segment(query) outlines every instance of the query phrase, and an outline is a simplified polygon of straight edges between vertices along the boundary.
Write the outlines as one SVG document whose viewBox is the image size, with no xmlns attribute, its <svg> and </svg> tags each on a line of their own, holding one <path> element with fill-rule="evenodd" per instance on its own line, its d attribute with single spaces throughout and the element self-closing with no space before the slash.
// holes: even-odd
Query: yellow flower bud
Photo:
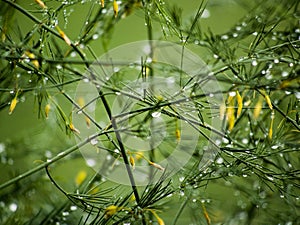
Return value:
<svg viewBox="0 0 300 225">
<path fill-rule="evenodd" d="M 268 137 L 270 140 L 271 140 L 273 136 L 273 125 L 275 114 L 272 110 L 271 119 L 269 130 Z"/>
<path fill-rule="evenodd" d="M 262 96 L 260 96 L 257 103 L 256 104 L 254 108 L 254 110 L 253 115 L 256 120 L 259 116 L 262 109 L 262 104 L 263 98 L 260 97 Z"/>
<path fill-rule="evenodd" d="M 17 94 L 14 99 L 11 101 L 9 111 L 9 115 L 11 115 L 15 108 L 18 102 L 17 98 Z"/>
<path fill-rule="evenodd" d="M 71 122 L 69 125 L 70 130 L 76 133 L 80 134 L 80 131 L 76 128 L 75 127 L 73 123 Z"/>
<path fill-rule="evenodd" d="M 266 93 L 265 98 L 265 99 L 270 109 L 273 110 L 273 106 L 270 98 Z"/>
<path fill-rule="evenodd" d="M 235 110 L 233 106 L 229 106 L 227 109 L 227 115 L 228 125 L 228 129 L 230 132 L 233 128 L 235 123 Z"/>
<path fill-rule="evenodd" d="M 132 156 L 131 154 L 129 157 L 129 161 L 130 163 L 134 170 L 135 166 L 135 161 L 133 157 Z"/>
<path fill-rule="evenodd" d="M 48 118 L 49 112 L 51 108 L 50 104 L 48 104 L 50 103 L 46 104 L 45 109 L 45 115 L 48 120 Z"/>
<path fill-rule="evenodd" d="M 40 7 L 44 9 L 46 9 L 47 8 L 44 2 L 40 0 L 35 0 L 36 3 L 39 4 Z"/>
<path fill-rule="evenodd" d="M 113 6 L 114 16 L 117 17 L 118 15 L 119 8 L 118 10 L 119 7 L 118 4 L 116 0 L 113 1 Z"/>
<path fill-rule="evenodd" d="M 118 211 L 122 209 L 122 207 L 120 207 L 113 205 L 108 206 L 105 210 L 105 216 L 108 217 L 112 216 L 113 215 L 118 212 Z"/>
<path fill-rule="evenodd" d="M 236 93 L 238 107 L 237 112 L 237 117 L 239 117 L 242 111 L 243 105 L 243 100 L 239 92 L 237 90 Z"/>
<path fill-rule="evenodd" d="M 71 41 L 68 37 L 59 27 L 60 26 L 56 26 L 56 28 L 58 31 L 60 35 L 69 46 L 71 46 Z"/>
</svg>

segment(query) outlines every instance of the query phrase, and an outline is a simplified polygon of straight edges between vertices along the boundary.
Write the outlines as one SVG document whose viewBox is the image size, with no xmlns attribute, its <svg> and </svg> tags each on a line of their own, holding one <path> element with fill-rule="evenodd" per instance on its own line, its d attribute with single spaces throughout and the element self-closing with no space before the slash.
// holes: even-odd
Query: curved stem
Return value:
<svg viewBox="0 0 300 225">
<path fill-rule="evenodd" d="M 93 139 L 99 136 L 100 135 L 104 134 L 104 132 L 100 133 L 97 133 L 87 138 L 81 142 L 76 145 L 75 145 L 64 151 L 59 153 L 59 154 L 51 159 L 49 159 L 45 162 L 34 168 L 26 172 L 21 174 L 14 178 L 0 185 L 0 190 L 9 186 L 31 175 L 42 170 L 55 162 L 63 158 L 88 143 Z"/>
</svg>

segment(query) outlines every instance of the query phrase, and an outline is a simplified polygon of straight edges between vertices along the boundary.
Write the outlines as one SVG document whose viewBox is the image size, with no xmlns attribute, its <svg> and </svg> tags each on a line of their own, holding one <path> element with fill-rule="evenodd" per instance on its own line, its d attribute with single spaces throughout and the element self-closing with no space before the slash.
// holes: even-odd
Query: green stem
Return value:
<svg viewBox="0 0 300 225">
<path fill-rule="evenodd" d="M 187 196 L 185 200 L 181 205 L 175 216 L 174 221 L 173 219 L 172 225 L 176 225 L 177 222 L 180 216 L 187 204 L 190 199 L 190 195 L 192 194 L 189 194 L 189 196 Z"/>
<path fill-rule="evenodd" d="M 87 138 L 81 142 L 76 145 L 75 145 L 64 151 L 59 153 L 59 154 L 51 159 L 49 159 L 45 162 L 34 168 L 22 174 L 21 174 L 14 178 L 0 185 L 0 190 L 9 186 L 31 175 L 41 170 L 42 170 L 55 162 L 63 158 L 88 143 L 93 139 L 104 133 L 97 133 Z"/>
<path fill-rule="evenodd" d="M 128 174 L 132 189 L 137 203 L 139 206 L 140 200 L 140 199 L 135 182 L 131 168 L 130 163 L 129 163 L 125 148 L 122 141 L 119 130 L 117 129 L 117 125 L 114 117 L 113 119 L 112 117 L 111 122 L 112 126 L 114 130 L 116 136 L 120 149 L 123 160 L 125 164 L 126 170 Z"/>
</svg>

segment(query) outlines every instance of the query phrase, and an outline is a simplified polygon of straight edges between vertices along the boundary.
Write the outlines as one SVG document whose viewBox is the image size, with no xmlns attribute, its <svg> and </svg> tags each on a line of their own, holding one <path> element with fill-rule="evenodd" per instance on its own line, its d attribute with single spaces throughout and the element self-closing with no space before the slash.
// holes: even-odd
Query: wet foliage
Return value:
<svg viewBox="0 0 300 225">
<path fill-rule="evenodd" d="M 0 224 L 6 224 L 183 224 L 298 224 L 300 216 L 300 157 L 300 77 L 299 73 L 300 43 L 300 4 L 298 0 L 232 1 L 222 1 L 177 2 L 157 0 L 98 1 L 94 0 L 36 1 L 22 1 L 0 0 L 0 105 L 1 115 L 9 116 L 12 129 L 19 130 L 18 117 L 26 121 L 26 115 L 18 114 L 27 103 L 34 110 L 40 125 L 34 126 L 21 136 L 2 140 L 0 144 Z M 112 51 L 116 33 L 131 17 L 143 23 L 143 29 L 131 32 L 142 33 L 147 40 L 158 40 L 173 44 L 168 56 L 174 64 L 162 63 L 155 49 L 156 42 L 149 41 L 149 55 L 130 62 L 131 52 Z M 207 27 L 206 21 L 219 9 L 233 6 L 244 11 L 234 25 L 215 33 L 213 25 Z M 195 67 L 182 69 L 185 62 L 197 56 L 203 60 Z M 192 13 L 187 16 L 185 12 L 186 8 L 182 4 L 192 5 Z M 185 161 L 177 149 L 185 151 L 190 157 Z M 94 90 L 95 95 L 80 91 L 80 85 L 87 90 Z M 148 150 L 142 151 L 143 146 L 147 142 Z M 5 133 L 6 127 L 1 126 L 1 132 Z"/>
</svg>

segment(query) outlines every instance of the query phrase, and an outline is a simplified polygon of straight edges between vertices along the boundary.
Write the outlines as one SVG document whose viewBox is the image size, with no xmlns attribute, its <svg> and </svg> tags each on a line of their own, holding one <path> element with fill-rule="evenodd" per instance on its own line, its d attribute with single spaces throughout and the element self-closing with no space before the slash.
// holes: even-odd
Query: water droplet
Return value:
<svg viewBox="0 0 300 225">
<path fill-rule="evenodd" d="M 240 31 L 242 27 L 241 26 L 237 26 L 235 29 L 238 31 Z"/>
<path fill-rule="evenodd" d="M 226 40 L 230 37 L 227 35 L 222 35 L 221 38 L 222 40 Z"/>
<path fill-rule="evenodd" d="M 279 59 L 274 59 L 274 63 L 276 64 L 279 63 Z"/>
<path fill-rule="evenodd" d="M 86 159 L 86 164 L 90 167 L 92 167 L 96 165 L 96 161 L 93 159 Z"/>
<path fill-rule="evenodd" d="M 48 158 L 52 158 L 52 152 L 48 150 L 45 152 L 45 157 Z"/>
<path fill-rule="evenodd" d="M 70 207 L 71 212 L 72 211 L 76 211 L 77 210 L 77 206 L 74 205 Z"/>
<path fill-rule="evenodd" d="M 217 164 L 222 164 L 224 161 L 222 157 L 219 157 L 216 161 Z"/>
<path fill-rule="evenodd" d="M 90 141 L 90 142 L 92 145 L 96 145 L 98 142 L 99 141 L 95 138 Z"/>
<path fill-rule="evenodd" d="M 216 54 L 215 54 L 212 56 L 216 59 L 218 59 L 220 57 Z"/>
<path fill-rule="evenodd" d="M 192 203 L 193 201 L 194 203 L 198 200 L 196 199 L 192 199 Z"/>
<path fill-rule="evenodd" d="M 226 138 L 224 137 L 223 136 L 222 141 L 224 144 L 228 144 L 229 142 L 230 141 Z"/>
<path fill-rule="evenodd" d="M 9 206 L 10 211 L 15 212 L 17 210 L 18 206 L 16 203 L 11 203 Z"/>
<path fill-rule="evenodd" d="M 59 63 L 57 66 L 56 64 L 56 68 L 59 70 L 63 68 Z"/>
<path fill-rule="evenodd" d="M 229 96 L 233 97 L 236 96 L 236 92 L 234 91 L 230 92 L 229 91 Z"/>
<path fill-rule="evenodd" d="M 251 66 L 257 66 L 258 64 L 257 60 L 254 59 L 251 64 L 253 65 Z"/>
<path fill-rule="evenodd" d="M 76 52 L 74 51 L 72 51 L 70 55 L 72 57 L 76 57 Z"/>
<path fill-rule="evenodd" d="M 284 198 L 285 196 L 282 194 L 280 194 L 280 198 Z"/>
<path fill-rule="evenodd" d="M 161 116 L 161 112 L 156 112 L 158 111 L 151 113 L 151 115 L 153 118 L 157 118 Z"/>
<path fill-rule="evenodd" d="M 237 33 L 233 33 L 233 35 L 232 35 L 234 38 L 239 36 L 238 35 Z"/>
<path fill-rule="evenodd" d="M 64 216 L 68 216 L 69 214 L 69 212 L 65 211 L 66 212 L 62 212 L 63 217 Z"/>
<path fill-rule="evenodd" d="M 201 18 L 209 18 L 210 17 L 210 13 L 209 10 L 205 9 L 204 8 L 203 14 L 202 12 Z"/>
<path fill-rule="evenodd" d="M 281 74 L 282 77 L 286 77 L 290 74 L 286 71 L 283 71 Z"/>
<path fill-rule="evenodd" d="M 249 140 L 250 139 L 244 138 L 242 140 L 243 145 L 244 144 L 248 144 Z"/>
</svg>

